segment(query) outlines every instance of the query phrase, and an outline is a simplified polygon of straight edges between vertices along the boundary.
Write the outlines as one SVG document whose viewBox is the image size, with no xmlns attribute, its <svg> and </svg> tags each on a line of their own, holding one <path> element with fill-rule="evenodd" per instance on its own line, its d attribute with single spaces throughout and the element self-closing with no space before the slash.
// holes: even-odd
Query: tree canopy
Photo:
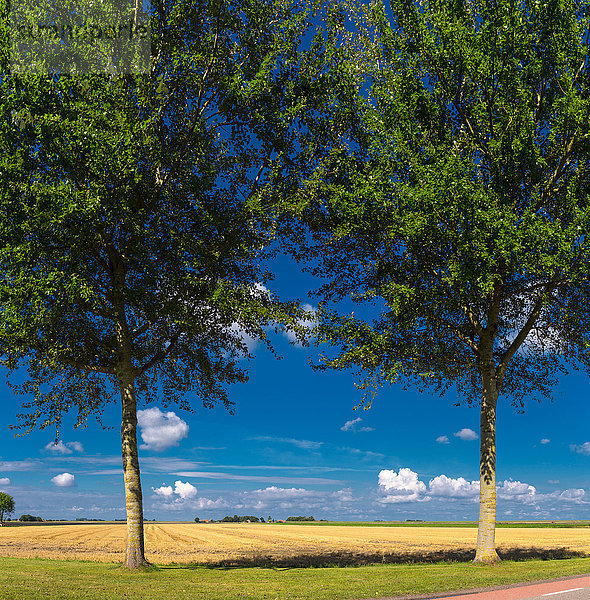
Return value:
<svg viewBox="0 0 590 600">
<path fill-rule="evenodd" d="M 152 66 L 147 73 L 26 73 L 5 78 L 2 120 L 3 167 L 0 336 L 6 365 L 11 373 L 25 365 L 30 377 L 12 389 L 31 398 L 21 416 L 20 428 L 58 426 L 65 412 L 77 409 L 79 426 L 91 415 L 100 417 L 105 404 L 119 397 L 122 405 L 122 439 L 128 521 L 127 566 L 144 564 L 141 490 L 137 452 L 137 402 L 176 402 L 186 410 L 198 399 L 209 408 L 219 402 L 231 410 L 226 384 L 248 380 L 241 359 L 249 357 L 245 335 L 268 343 L 267 330 L 281 326 L 302 334 L 299 320 L 305 313 L 296 302 L 282 302 L 264 287 L 273 276 L 262 268 L 259 258 L 276 237 L 274 183 L 295 151 L 289 123 L 300 94 L 295 83 L 300 70 L 299 45 L 309 26 L 309 7 L 279 0 L 268 2 L 234 0 L 187 2 L 167 0 L 154 2 L 151 16 Z"/>
<path fill-rule="evenodd" d="M 394 0 L 389 15 L 378 1 L 358 8 L 352 17 L 357 32 L 340 24 L 351 80 L 357 91 L 354 118 L 344 119 L 352 104 L 347 101 L 331 108 L 335 134 L 315 176 L 306 181 L 303 210 L 315 241 L 299 254 L 311 257 L 310 270 L 327 281 L 318 291 L 321 304 L 318 341 L 338 348 L 337 355 L 325 354 L 321 368 L 356 369 L 361 387 L 374 390 L 385 383 L 403 382 L 443 393 L 452 387 L 465 400 L 481 404 L 480 521 L 476 561 L 492 561 L 498 558 L 494 548 L 495 498 L 495 409 L 500 394 L 521 410 L 525 400 L 549 396 L 557 377 L 570 365 L 590 367 L 588 257 L 590 158 L 590 84 L 588 68 L 588 4 L 583 1 L 498 1 Z M 360 305 L 361 314 L 337 312 L 332 304 L 347 298 Z"/>
<path fill-rule="evenodd" d="M 8 516 L 13 513 L 15 509 L 15 505 L 14 498 L 6 492 L 0 492 L 0 524 L 3 524 Z"/>
</svg>

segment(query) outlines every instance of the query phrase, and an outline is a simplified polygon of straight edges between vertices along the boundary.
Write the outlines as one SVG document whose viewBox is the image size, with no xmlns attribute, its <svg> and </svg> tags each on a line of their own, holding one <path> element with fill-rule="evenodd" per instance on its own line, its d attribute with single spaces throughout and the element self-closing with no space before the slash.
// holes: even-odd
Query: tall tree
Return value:
<svg viewBox="0 0 590 600">
<path fill-rule="evenodd" d="M 0 525 L 3 525 L 5 521 L 7 516 L 13 513 L 15 509 L 15 505 L 14 498 L 10 495 L 4 492 L 0 492 Z"/>
<path fill-rule="evenodd" d="M 481 408 L 480 513 L 475 563 L 499 561 L 495 546 L 496 486 L 496 405 L 501 395 L 521 410 L 526 399 L 546 397 L 568 364 L 588 366 L 590 290 L 588 280 L 590 161 L 590 83 L 588 67 L 588 3 L 584 1 L 474 0 L 392 0 L 390 19 L 380 2 L 365 6 L 354 13 L 357 33 L 347 34 L 342 20 L 339 31 L 346 41 L 349 79 L 357 91 L 353 116 L 350 98 L 332 107 L 332 144 L 305 185 L 297 211 L 311 227 L 314 241 L 305 251 L 313 272 L 328 281 L 317 292 L 322 299 L 318 340 L 338 348 L 337 355 L 324 356 L 321 368 L 357 369 L 364 389 L 399 381 L 444 392 L 450 388 Z M 362 305 L 372 305 L 375 318 L 335 312 L 333 304 L 346 298 Z"/>
<path fill-rule="evenodd" d="M 294 151 L 289 123 L 297 98 L 298 48 L 310 24 L 306 3 L 248 0 L 154 0 L 151 18 L 152 66 L 148 73 L 5 74 L 7 107 L 3 114 L 0 144 L 4 145 L 0 263 L 0 340 L 9 374 L 26 365 L 30 378 L 13 389 L 32 398 L 21 415 L 20 428 L 59 426 L 64 413 L 74 408 L 82 425 L 91 414 L 100 419 L 105 404 L 119 397 L 122 409 L 121 438 L 127 517 L 126 566 L 145 566 L 142 499 L 137 444 L 137 402 L 164 401 L 188 409 L 196 396 L 209 408 L 219 402 L 232 409 L 225 385 L 248 380 L 240 359 L 250 356 L 243 336 L 267 341 L 267 329 L 280 326 L 302 333 L 297 321 L 304 313 L 296 302 L 281 302 L 263 286 L 271 277 L 258 260 L 276 236 L 273 183 Z"/>
</svg>

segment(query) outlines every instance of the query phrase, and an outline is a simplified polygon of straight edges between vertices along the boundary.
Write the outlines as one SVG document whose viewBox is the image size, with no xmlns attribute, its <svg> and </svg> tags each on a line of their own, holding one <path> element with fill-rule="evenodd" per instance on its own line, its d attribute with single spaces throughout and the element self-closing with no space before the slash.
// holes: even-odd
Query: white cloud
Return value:
<svg viewBox="0 0 590 600">
<path fill-rule="evenodd" d="M 357 425 L 362 422 L 362 418 L 358 417 L 358 418 L 351 420 L 347 421 L 340 429 L 342 431 L 365 432 L 369 432 L 374 430 L 374 428 L 364 426 L 357 429 Z"/>
<path fill-rule="evenodd" d="M 396 503 L 427 500 L 427 498 L 422 498 L 426 491 L 426 486 L 423 482 L 418 480 L 418 475 L 409 468 L 400 468 L 398 473 L 392 470 L 381 470 L 378 477 L 378 483 L 380 487 L 386 494 L 384 498 L 379 500 L 383 503 Z"/>
<path fill-rule="evenodd" d="M 334 492 L 315 490 L 294 487 L 286 488 L 275 486 L 270 486 L 265 488 L 242 492 L 240 495 L 241 499 L 234 504 L 235 507 L 245 510 L 279 510 L 299 511 L 299 515 L 306 511 L 317 513 L 325 513 L 336 506 L 347 510 L 354 498 L 350 489 L 341 489 Z"/>
<path fill-rule="evenodd" d="M 570 449 L 575 452 L 578 453 L 585 455 L 590 455 L 590 442 L 585 442 L 584 444 L 578 445 L 572 444 L 570 445 Z"/>
<path fill-rule="evenodd" d="M 247 493 L 249 495 L 263 501 L 281 500 L 288 499 L 299 499 L 319 494 L 317 492 L 300 488 L 280 488 L 276 486 L 271 486 L 266 488 L 254 490 Z"/>
<path fill-rule="evenodd" d="M 442 435 L 436 438 L 436 442 L 442 444 L 448 444 L 450 443 L 449 439 L 446 435 Z"/>
<path fill-rule="evenodd" d="M 187 437 L 189 428 L 187 423 L 184 421 L 173 412 L 162 413 L 159 408 L 155 407 L 149 409 L 137 411 L 138 423 L 141 430 L 141 436 L 144 442 L 140 447 L 142 449 L 161 451 L 173 446 L 178 446 L 180 440 Z"/>
<path fill-rule="evenodd" d="M 248 353 L 252 353 L 256 350 L 260 343 L 259 340 L 249 335 L 246 330 L 241 327 L 238 323 L 234 323 L 230 326 L 230 330 L 234 333 L 236 333 L 246 347 Z"/>
<path fill-rule="evenodd" d="M 450 478 L 442 474 L 429 481 L 429 493 L 434 496 L 457 498 L 469 498 L 477 496 L 479 493 L 480 481 L 468 481 L 462 477 L 456 478 Z"/>
<path fill-rule="evenodd" d="M 160 488 L 152 488 L 155 494 L 162 497 L 171 499 L 176 493 L 177 497 L 175 502 L 179 502 L 197 497 L 197 488 L 188 482 L 183 482 L 180 480 L 176 480 L 174 490 L 171 486 L 163 484 Z"/>
<path fill-rule="evenodd" d="M 454 436 L 462 440 L 467 441 L 472 441 L 478 439 L 478 434 L 473 430 L 468 428 L 464 428 L 454 433 Z"/>
<path fill-rule="evenodd" d="M 337 491 L 332 494 L 334 498 L 338 501 L 345 502 L 351 502 L 354 500 L 351 489 L 343 489 Z"/>
<path fill-rule="evenodd" d="M 0 486 L 8 486 L 12 483 L 11 482 L 9 478 L 0 478 Z"/>
<path fill-rule="evenodd" d="M 0 471 L 30 471 L 37 470 L 42 467 L 41 463 L 37 461 L 32 461 L 28 460 L 24 461 L 0 461 Z"/>
<path fill-rule="evenodd" d="M 75 477 L 71 474 L 66 472 L 57 475 L 50 480 L 55 485 L 59 487 L 71 487 L 75 485 Z"/>
<path fill-rule="evenodd" d="M 384 454 L 376 452 L 363 450 L 356 448 L 349 447 L 345 446 L 339 446 L 336 448 L 340 451 L 345 452 L 357 458 L 368 460 L 382 459 L 386 457 Z"/>
<path fill-rule="evenodd" d="M 156 494 L 163 497 L 167 498 L 172 496 L 174 492 L 173 487 L 169 486 L 162 485 L 161 487 L 157 488 L 152 488 L 155 493 Z"/>
<path fill-rule="evenodd" d="M 225 500 L 218 498 L 217 500 L 213 500 L 206 498 L 200 497 L 190 504 L 191 508 L 206 510 L 224 508 L 228 506 Z"/>
<path fill-rule="evenodd" d="M 179 480 L 175 482 L 175 494 L 179 495 L 182 500 L 193 498 L 197 495 L 197 488 L 188 482 L 183 482 Z"/>
<path fill-rule="evenodd" d="M 541 444 L 544 445 L 550 443 L 551 440 L 547 438 L 542 438 L 540 441 Z"/>
<path fill-rule="evenodd" d="M 68 442 L 64 444 L 63 440 L 59 440 L 57 444 L 54 442 L 50 442 L 43 448 L 57 455 L 66 455 L 71 454 L 75 451 L 81 453 L 85 451 L 81 443 L 77 441 Z"/>
<path fill-rule="evenodd" d="M 340 429 L 342 431 L 349 431 L 354 429 L 354 426 L 362 421 L 362 418 L 358 417 L 358 418 L 351 420 L 347 421 Z"/>
<path fill-rule="evenodd" d="M 258 436 L 251 439 L 258 441 L 262 441 L 275 442 L 286 443 L 294 445 L 297 447 L 308 450 L 316 450 L 320 448 L 323 444 L 323 442 L 319 442 L 307 440 L 301 440 L 290 438 L 285 438 L 269 436 Z"/>
<path fill-rule="evenodd" d="M 383 496 L 378 502 L 385 503 L 420 502 L 432 500 L 443 501 L 452 501 L 456 499 L 468 499 L 476 502 L 480 486 L 479 481 L 469 481 L 462 477 L 454 478 L 441 474 L 430 480 L 427 488 L 424 482 L 420 481 L 417 474 L 408 468 L 401 468 L 397 473 L 392 470 L 382 470 L 379 474 L 378 483 Z M 539 494 L 534 486 L 519 481 L 505 480 L 497 485 L 497 497 L 504 501 L 516 502 L 520 504 L 536 506 L 540 503 L 554 503 L 560 501 L 581 504 L 587 503 L 584 489 L 575 490 L 556 491 L 549 494 Z"/>
<path fill-rule="evenodd" d="M 497 494 L 499 498 L 506 500 L 515 500 L 527 503 L 537 502 L 537 496 L 536 489 L 534 486 L 518 481 L 505 480 L 497 486 Z"/>
<path fill-rule="evenodd" d="M 575 504 L 586 504 L 589 502 L 584 499 L 586 495 L 585 489 L 567 489 L 559 494 L 559 499 L 564 501 L 571 502 Z"/>
</svg>

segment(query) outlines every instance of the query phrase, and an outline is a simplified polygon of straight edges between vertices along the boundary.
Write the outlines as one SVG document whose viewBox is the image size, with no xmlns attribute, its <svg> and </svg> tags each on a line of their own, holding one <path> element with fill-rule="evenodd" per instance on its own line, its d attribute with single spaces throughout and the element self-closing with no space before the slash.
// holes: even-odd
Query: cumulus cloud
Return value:
<svg viewBox="0 0 590 600">
<path fill-rule="evenodd" d="M 577 504 L 586 504 L 589 502 L 585 499 L 586 493 L 584 489 L 567 489 L 559 494 L 559 500 L 570 502 Z"/>
<path fill-rule="evenodd" d="M 174 492 L 172 486 L 168 486 L 162 485 L 161 487 L 157 488 L 152 488 L 155 493 L 156 494 L 163 497 L 168 498 L 172 496 Z"/>
<path fill-rule="evenodd" d="M 537 495 L 536 488 L 533 486 L 519 481 L 505 480 L 497 486 L 497 494 L 499 498 L 507 500 L 516 500 L 527 503 L 532 503 L 537 501 L 536 497 Z"/>
<path fill-rule="evenodd" d="M 343 489 L 337 491 L 332 494 L 335 499 L 342 502 L 351 502 L 354 500 L 351 489 Z"/>
<path fill-rule="evenodd" d="M 385 503 L 420 502 L 431 500 L 437 500 L 468 499 L 476 502 L 479 493 L 480 485 L 479 481 L 469 481 L 462 477 L 453 478 L 443 474 L 430 479 L 428 486 L 423 482 L 419 480 L 417 473 L 408 468 L 400 468 L 398 472 L 391 470 L 383 470 L 379 473 L 378 482 L 380 490 L 383 496 L 378 502 Z M 585 490 L 567 490 L 563 492 L 558 491 L 551 494 L 538 494 L 534 486 L 519 481 L 505 480 L 497 485 L 497 497 L 505 501 L 514 501 L 522 504 L 535 505 L 542 500 L 559 500 L 577 503 L 585 503 Z"/>
<path fill-rule="evenodd" d="M 378 476 L 378 481 L 379 487 L 387 494 L 379 501 L 385 503 L 399 503 L 425 500 L 422 496 L 426 493 L 426 486 L 423 482 L 418 480 L 418 475 L 409 468 L 400 468 L 398 472 L 391 470 L 381 470 Z"/>
<path fill-rule="evenodd" d="M 57 475 L 50 480 L 55 485 L 59 487 L 71 487 L 75 485 L 75 479 L 74 475 L 66 472 Z"/>
<path fill-rule="evenodd" d="M 195 497 L 197 494 L 197 488 L 188 482 L 183 482 L 179 480 L 175 482 L 175 488 L 174 492 L 183 500 Z"/>
<path fill-rule="evenodd" d="M 9 486 L 11 483 L 10 479 L 5 477 L 4 478 L 0 478 L 0 486 Z"/>
<path fill-rule="evenodd" d="M 227 502 L 221 498 L 214 500 L 202 497 L 197 499 L 192 503 L 191 502 L 191 507 L 197 509 L 206 510 L 224 508 L 228 506 Z"/>
<path fill-rule="evenodd" d="M 357 428 L 357 425 L 362 422 L 362 418 L 358 417 L 358 418 L 351 420 L 347 421 L 340 429 L 342 431 L 350 431 L 357 432 L 355 431 L 366 432 L 372 431 L 375 429 L 371 427 L 362 426 L 364 427 Z"/>
<path fill-rule="evenodd" d="M 197 497 L 197 488 L 188 482 L 183 482 L 180 480 L 176 480 L 174 490 L 171 485 L 166 486 L 165 484 L 158 488 L 152 488 L 155 494 L 164 498 L 172 499 L 174 495 L 178 496 L 175 501 L 179 502 Z"/>
<path fill-rule="evenodd" d="M 443 474 L 429 480 L 429 493 L 434 496 L 456 498 L 469 498 L 477 496 L 479 493 L 480 481 L 468 481 L 462 477 L 456 478 L 450 478 Z"/>
<path fill-rule="evenodd" d="M 544 445 L 550 443 L 551 440 L 547 438 L 542 438 L 540 441 L 541 444 Z"/>
<path fill-rule="evenodd" d="M 467 441 L 472 441 L 478 439 L 478 434 L 473 430 L 468 428 L 464 428 L 454 433 L 454 436 L 462 440 Z"/>
<path fill-rule="evenodd" d="M 442 435 L 436 438 L 436 442 L 442 444 L 448 444 L 450 443 L 449 439 L 446 435 Z"/>
<path fill-rule="evenodd" d="M 68 442 L 64 443 L 61 439 L 57 443 L 53 442 L 49 442 L 44 448 L 46 450 L 51 452 L 56 455 L 66 455 L 71 454 L 75 451 L 81 453 L 85 451 L 81 443 L 77 441 Z"/>
<path fill-rule="evenodd" d="M 189 428 L 187 423 L 184 421 L 173 412 L 162 413 L 159 408 L 155 407 L 149 409 L 137 411 L 138 423 L 141 430 L 141 436 L 144 443 L 139 447 L 142 449 L 161 451 L 173 446 L 178 446 L 180 440 L 187 437 Z"/>
<path fill-rule="evenodd" d="M 585 442 L 584 444 L 578 445 L 572 444 L 570 445 L 570 449 L 575 452 L 578 453 L 585 455 L 590 455 L 590 442 Z"/>
</svg>

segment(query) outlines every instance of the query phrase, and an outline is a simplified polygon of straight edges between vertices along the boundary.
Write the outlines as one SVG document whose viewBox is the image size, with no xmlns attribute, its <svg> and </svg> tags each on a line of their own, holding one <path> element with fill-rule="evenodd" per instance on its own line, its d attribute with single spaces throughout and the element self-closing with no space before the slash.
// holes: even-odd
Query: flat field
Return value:
<svg viewBox="0 0 590 600">
<path fill-rule="evenodd" d="M 368 563 L 405 561 L 438 560 L 468 559 L 475 549 L 477 529 L 465 527 L 391 527 L 328 525 L 251 524 L 243 523 L 206 524 L 184 523 L 145 523 L 147 558 L 156 564 L 182 563 L 256 565 L 285 563 L 295 566 Z M 0 527 L 0 556 L 27 558 L 75 559 L 117 563 L 123 561 L 126 524 L 40 525 L 32 527 Z M 508 558 L 517 550 L 521 557 L 552 557 L 559 550 L 590 557 L 590 529 L 586 527 L 554 528 L 499 528 L 496 537 L 499 553 Z M 314 556 L 317 562 L 309 561 Z"/>
</svg>

